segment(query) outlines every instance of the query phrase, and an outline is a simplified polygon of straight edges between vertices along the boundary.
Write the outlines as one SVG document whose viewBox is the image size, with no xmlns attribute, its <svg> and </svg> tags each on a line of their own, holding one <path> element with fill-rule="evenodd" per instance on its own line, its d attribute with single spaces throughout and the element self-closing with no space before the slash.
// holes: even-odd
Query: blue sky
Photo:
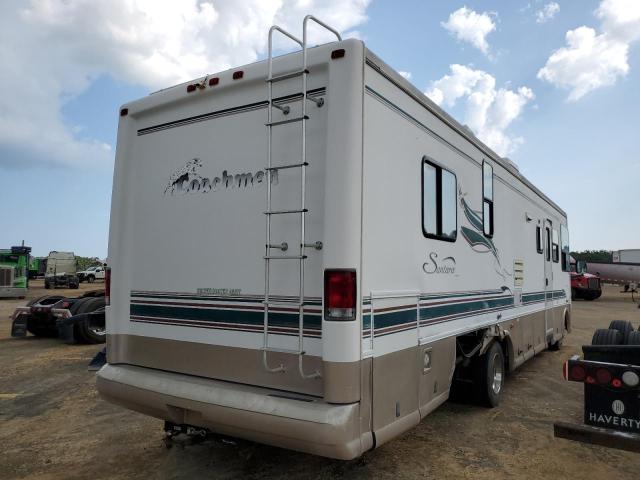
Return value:
<svg viewBox="0 0 640 480">
<path fill-rule="evenodd" d="M 298 2 L 218 0 L 208 5 L 192 0 L 168 7 L 144 0 L 22 2 L 9 0 L 0 6 L 0 153 L 0 248 L 25 241 L 37 256 L 53 250 L 73 250 L 76 254 L 106 257 L 113 158 L 115 150 L 118 106 L 172 83 L 263 58 L 268 26 L 275 21 L 296 30 L 303 14 L 312 12 L 349 34 L 361 37 L 374 52 L 399 71 L 409 73 L 411 81 L 498 151 L 516 162 L 522 172 L 569 213 L 572 249 L 640 248 L 640 226 L 637 221 L 640 150 L 637 119 L 640 108 L 640 9 L 636 0 L 533 1 L 454 1 L 312 0 L 303 8 Z"/>
</svg>

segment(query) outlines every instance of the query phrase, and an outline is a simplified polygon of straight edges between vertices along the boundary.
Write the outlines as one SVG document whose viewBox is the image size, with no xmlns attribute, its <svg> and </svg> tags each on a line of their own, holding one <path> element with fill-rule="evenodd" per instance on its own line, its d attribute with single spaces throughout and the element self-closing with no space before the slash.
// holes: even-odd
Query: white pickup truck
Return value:
<svg viewBox="0 0 640 480">
<path fill-rule="evenodd" d="M 105 280 L 105 266 L 92 266 L 81 272 L 78 272 L 79 281 L 81 282 L 86 281 L 92 284 L 96 280 Z"/>
</svg>

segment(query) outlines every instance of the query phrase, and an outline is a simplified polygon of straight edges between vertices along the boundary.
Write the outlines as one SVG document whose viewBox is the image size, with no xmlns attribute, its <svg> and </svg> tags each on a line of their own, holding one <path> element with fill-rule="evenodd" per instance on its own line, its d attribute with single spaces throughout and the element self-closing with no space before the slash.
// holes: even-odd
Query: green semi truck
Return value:
<svg viewBox="0 0 640 480">
<path fill-rule="evenodd" d="M 9 249 L 0 249 L 0 298 L 14 297 L 23 298 L 26 296 L 28 285 L 28 278 L 29 260 L 31 247 L 24 246 L 14 246 Z"/>
<path fill-rule="evenodd" d="M 39 277 L 43 277 L 46 271 L 47 257 L 30 257 L 29 270 L 28 275 L 30 279 L 35 279 Z"/>
</svg>

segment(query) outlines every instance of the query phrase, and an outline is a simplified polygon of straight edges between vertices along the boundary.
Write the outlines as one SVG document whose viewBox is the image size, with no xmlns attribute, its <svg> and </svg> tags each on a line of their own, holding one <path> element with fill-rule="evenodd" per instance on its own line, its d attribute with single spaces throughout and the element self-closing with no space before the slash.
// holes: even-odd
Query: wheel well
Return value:
<svg viewBox="0 0 640 480">
<path fill-rule="evenodd" d="M 496 337 L 496 341 L 498 341 L 502 347 L 505 361 L 505 372 L 510 372 L 514 363 L 514 357 L 513 359 L 514 352 L 512 340 L 510 336 L 506 334 L 506 336 L 500 339 Z"/>
<path fill-rule="evenodd" d="M 564 326 L 565 330 L 569 333 L 571 332 L 571 314 L 569 310 L 565 308 L 564 317 Z"/>
</svg>

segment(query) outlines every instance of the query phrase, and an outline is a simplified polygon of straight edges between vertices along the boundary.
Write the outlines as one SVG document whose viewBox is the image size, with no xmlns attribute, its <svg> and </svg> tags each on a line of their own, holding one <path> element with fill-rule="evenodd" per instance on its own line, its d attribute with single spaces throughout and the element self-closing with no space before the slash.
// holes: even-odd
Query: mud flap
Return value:
<svg viewBox="0 0 640 480">
<path fill-rule="evenodd" d="M 58 331 L 58 337 L 62 340 L 68 343 L 75 343 L 74 325 L 79 322 L 84 320 L 86 314 L 81 314 L 66 318 L 59 318 L 56 320 L 56 324 Z"/>
<path fill-rule="evenodd" d="M 91 361 L 88 366 L 88 371 L 99 371 L 102 366 L 106 364 L 106 346 L 97 353 Z"/>
<path fill-rule="evenodd" d="M 13 320 L 11 330 L 11 336 L 19 338 L 22 337 L 26 337 L 27 333 L 27 325 L 28 315 L 24 314 L 20 314 Z"/>
</svg>

